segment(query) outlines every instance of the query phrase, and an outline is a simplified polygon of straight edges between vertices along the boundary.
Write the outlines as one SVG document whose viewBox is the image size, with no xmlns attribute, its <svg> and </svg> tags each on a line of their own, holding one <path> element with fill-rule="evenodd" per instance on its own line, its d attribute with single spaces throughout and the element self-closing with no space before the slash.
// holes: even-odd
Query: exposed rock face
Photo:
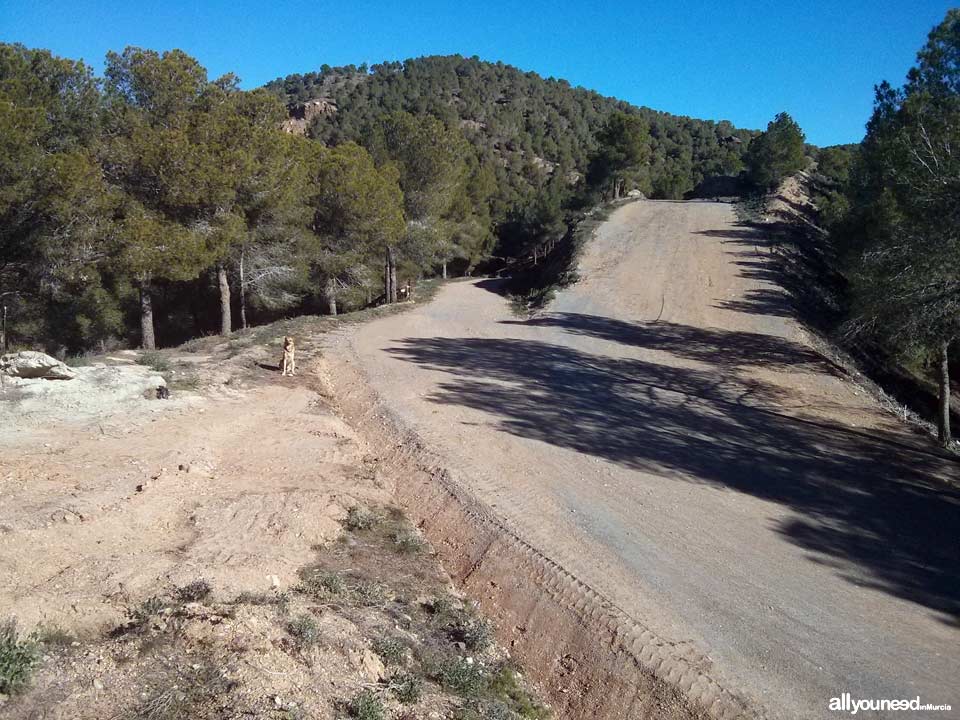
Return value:
<svg viewBox="0 0 960 720">
<path fill-rule="evenodd" d="M 319 116 L 332 116 L 336 114 L 338 109 L 335 101 L 329 98 L 318 98 L 307 102 L 291 110 L 291 117 L 281 124 L 281 129 L 286 132 L 292 134 L 305 135 L 307 129 L 315 118 Z"/>
<path fill-rule="evenodd" d="M 10 353 L 0 357 L 0 373 L 13 377 L 27 379 L 72 380 L 77 375 L 76 371 L 55 358 L 38 351 L 21 351 L 14 353 Z"/>
<path fill-rule="evenodd" d="M 167 384 L 164 378 L 151 368 L 138 365 L 107 365 L 103 364 L 74 368 L 56 365 L 49 372 L 63 372 L 63 367 L 71 373 L 69 382 L 59 382 L 42 375 L 25 376 L 9 374 L 5 368 L 21 368 L 22 364 L 12 365 L 5 355 L 1 360 L 5 371 L 0 372 L 0 422 L 24 422 L 28 416 L 34 419 L 46 417 L 68 417 L 97 415 L 115 410 L 119 406 L 135 402 L 143 402 L 145 397 L 156 398 L 160 387 L 165 388 Z M 28 368 L 24 372 L 42 372 Z M 30 353 L 46 357 L 42 353 Z"/>
</svg>

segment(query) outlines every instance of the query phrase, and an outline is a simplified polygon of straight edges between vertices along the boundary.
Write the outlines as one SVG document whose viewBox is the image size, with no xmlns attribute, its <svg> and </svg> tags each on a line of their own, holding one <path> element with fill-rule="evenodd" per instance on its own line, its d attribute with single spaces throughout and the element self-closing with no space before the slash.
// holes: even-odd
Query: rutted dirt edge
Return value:
<svg viewBox="0 0 960 720">
<path fill-rule="evenodd" d="M 438 457 L 385 407 L 367 383 L 347 337 L 339 332 L 321 365 L 330 400 L 338 414 L 375 449 L 383 471 L 398 478 L 394 491 L 398 502 L 436 548 L 445 569 L 465 593 L 479 603 L 484 613 L 496 621 L 499 639 L 523 665 L 544 692 L 560 718 L 593 718 L 597 720 L 624 720 L 638 718 L 761 718 L 763 713 L 701 671 L 694 660 L 677 656 L 670 645 L 523 539 L 461 485 Z"/>
</svg>

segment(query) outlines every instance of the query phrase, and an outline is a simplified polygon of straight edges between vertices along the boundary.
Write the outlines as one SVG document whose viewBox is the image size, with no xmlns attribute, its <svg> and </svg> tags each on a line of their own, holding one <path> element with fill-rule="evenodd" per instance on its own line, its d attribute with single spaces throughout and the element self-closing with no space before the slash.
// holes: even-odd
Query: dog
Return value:
<svg viewBox="0 0 960 720">
<path fill-rule="evenodd" d="M 293 376 L 295 373 L 295 358 L 296 348 L 294 338 L 290 336 L 285 336 L 283 340 L 283 348 L 280 366 L 282 376 Z"/>
</svg>

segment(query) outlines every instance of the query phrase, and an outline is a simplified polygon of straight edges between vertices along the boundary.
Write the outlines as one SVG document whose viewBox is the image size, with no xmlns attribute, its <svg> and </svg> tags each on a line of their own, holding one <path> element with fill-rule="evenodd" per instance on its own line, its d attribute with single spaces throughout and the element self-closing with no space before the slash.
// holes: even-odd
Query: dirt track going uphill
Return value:
<svg viewBox="0 0 960 720">
<path fill-rule="evenodd" d="M 398 493 L 440 547 L 451 574 L 501 619 L 501 633 L 533 667 L 566 717 L 656 717 L 689 715 L 706 705 L 714 716 L 829 717 L 828 700 L 844 691 L 864 698 L 916 697 L 958 707 L 960 578 L 956 548 L 960 530 L 960 493 L 944 482 L 960 469 L 883 412 L 839 370 L 812 349 L 776 283 L 763 234 L 737 225 L 728 204 L 641 201 L 622 207 L 597 231 L 581 262 L 581 282 L 560 294 L 548 311 L 528 321 L 513 316 L 495 281 L 464 281 L 446 286 L 434 302 L 409 313 L 356 327 L 331 351 L 331 375 L 348 417 L 392 440 L 389 455 L 406 456 L 412 471 Z"/>
</svg>

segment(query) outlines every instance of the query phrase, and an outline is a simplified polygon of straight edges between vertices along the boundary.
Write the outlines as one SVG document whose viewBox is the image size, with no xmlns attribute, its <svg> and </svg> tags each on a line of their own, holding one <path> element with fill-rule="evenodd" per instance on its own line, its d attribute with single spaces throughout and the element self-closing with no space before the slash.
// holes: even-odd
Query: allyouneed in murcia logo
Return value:
<svg viewBox="0 0 960 720">
<path fill-rule="evenodd" d="M 839 712 L 845 712 L 854 715 L 862 711 L 869 711 L 873 712 L 884 711 L 951 711 L 951 704 L 940 704 L 926 703 L 918 696 L 912 699 L 861 699 L 853 698 L 850 693 L 844 692 L 838 697 L 831 698 L 829 704 L 829 710 Z"/>
</svg>

